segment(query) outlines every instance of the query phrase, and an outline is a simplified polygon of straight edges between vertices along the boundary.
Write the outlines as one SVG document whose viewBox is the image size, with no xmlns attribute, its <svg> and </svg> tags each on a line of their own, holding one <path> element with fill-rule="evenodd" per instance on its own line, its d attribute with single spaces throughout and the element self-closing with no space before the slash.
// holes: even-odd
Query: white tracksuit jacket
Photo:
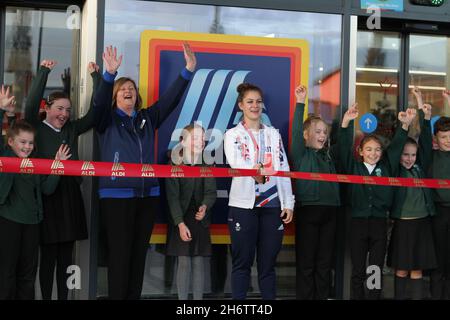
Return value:
<svg viewBox="0 0 450 320">
<path fill-rule="evenodd" d="M 227 160 L 231 168 L 242 169 L 252 169 L 258 162 L 255 153 L 256 148 L 249 134 L 241 122 L 226 132 L 224 140 L 224 149 Z M 272 158 L 273 170 L 278 171 L 290 171 L 287 157 L 283 145 L 281 137 L 277 129 L 264 125 L 262 129 L 264 135 L 265 147 L 264 153 L 265 159 Z M 252 209 L 255 204 L 255 185 L 256 181 L 251 177 L 233 177 L 229 197 L 229 206 L 248 209 Z M 270 179 L 276 179 L 278 197 L 281 204 L 281 209 L 294 209 L 294 197 L 292 192 L 291 179 L 283 177 L 275 177 L 271 176 Z"/>
</svg>

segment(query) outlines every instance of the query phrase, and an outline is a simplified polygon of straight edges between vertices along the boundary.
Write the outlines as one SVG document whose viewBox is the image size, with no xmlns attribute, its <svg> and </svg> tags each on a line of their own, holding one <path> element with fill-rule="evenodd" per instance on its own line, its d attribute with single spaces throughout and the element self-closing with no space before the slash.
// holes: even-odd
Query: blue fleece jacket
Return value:
<svg viewBox="0 0 450 320">
<path fill-rule="evenodd" d="M 155 162 L 154 147 L 155 131 L 177 106 L 192 76 L 190 71 L 184 69 L 178 77 L 156 103 L 145 109 L 137 110 L 130 116 L 117 108 L 112 108 L 112 98 L 115 75 L 105 72 L 102 80 L 94 98 L 95 125 L 99 140 L 101 161 L 112 162 L 150 164 Z M 157 178 L 132 178 L 113 176 L 113 177 L 99 177 L 99 198 L 131 198 L 136 197 L 159 196 L 159 186 Z"/>
</svg>

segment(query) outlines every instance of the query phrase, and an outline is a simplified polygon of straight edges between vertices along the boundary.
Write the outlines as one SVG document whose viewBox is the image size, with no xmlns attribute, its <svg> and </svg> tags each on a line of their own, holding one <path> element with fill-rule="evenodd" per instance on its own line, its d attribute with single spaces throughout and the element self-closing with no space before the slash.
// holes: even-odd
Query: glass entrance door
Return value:
<svg viewBox="0 0 450 320">
<path fill-rule="evenodd" d="M 446 35 L 423 34 L 392 28 L 388 31 L 357 30 L 357 60 L 356 71 L 355 96 L 359 106 L 360 116 L 370 112 L 378 119 L 378 126 L 375 133 L 384 138 L 387 145 L 393 133 L 397 122 L 397 112 L 410 107 L 416 107 L 415 97 L 411 93 L 411 89 L 416 86 L 421 90 L 424 102 L 433 105 L 433 116 L 450 116 L 450 107 L 446 99 L 443 95 L 443 90 L 450 88 L 450 37 Z M 383 298 L 388 299 L 394 299 L 394 271 L 385 266 L 383 270 Z M 362 138 L 364 130 L 355 122 L 355 139 Z M 410 130 L 409 135 L 417 138 L 419 128 L 416 122 Z M 429 280 L 425 273 L 424 277 L 426 294 L 429 295 Z M 392 227 L 390 223 L 388 234 L 388 242 Z M 349 277 L 344 281 L 350 281 Z"/>
</svg>

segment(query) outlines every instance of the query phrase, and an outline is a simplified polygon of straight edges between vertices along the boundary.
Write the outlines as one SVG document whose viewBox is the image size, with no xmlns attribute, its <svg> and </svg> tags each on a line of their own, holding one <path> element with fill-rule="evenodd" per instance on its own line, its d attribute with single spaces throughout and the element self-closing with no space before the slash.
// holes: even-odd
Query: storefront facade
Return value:
<svg viewBox="0 0 450 320">
<path fill-rule="evenodd" d="M 0 5 L 0 75 L 4 84 L 13 85 L 18 102 L 17 113 L 22 112 L 31 79 L 42 59 L 56 59 L 59 65 L 52 71 L 47 90 L 62 89 L 61 75 L 66 75 L 70 66 L 70 90 L 73 105 L 80 106 L 75 112 L 75 117 L 84 114 L 88 108 L 91 92 L 91 81 L 87 71 L 79 68 L 94 60 L 101 66 L 103 48 L 108 45 L 116 46 L 125 57 L 119 74 L 139 80 L 140 64 L 140 34 L 146 30 L 159 30 L 179 32 L 306 40 L 309 45 L 309 64 L 303 67 L 308 69 L 309 112 L 319 113 L 331 126 L 354 100 L 358 102 L 362 113 L 375 112 L 385 124 L 391 115 L 415 103 L 409 91 L 412 86 L 419 86 L 427 99 L 434 107 L 434 115 L 450 115 L 450 107 L 444 104 L 441 91 L 450 86 L 450 1 L 445 1 L 441 7 L 418 6 L 409 1 L 392 1 L 396 11 L 381 11 L 379 21 L 376 12 L 364 9 L 366 1 L 354 0 L 316 0 L 192 1 L 89 0 L 85 1 L 7 1 Z M 105 258 L 101 226 L 98 217 L 98 199 L 96 193 L 96 179 L 85 179 L 83 187 L 91 237 L 77 245 L 76 262 L 81 268 L 81 289 L 72 290 L 72 299 L 89 299 L 104 298 L 107 294 Z M 176 299 L 174 276 L 174 260 L 164 256 L 164 238 L 153 238 L 149 247 L 142 297 Z M 331 298 L 348 299 L 351 266 L 349 261 L 348 216 L 343 206 L 339 215 Z M 229 247 L 223 240 L 214 244 L 213 255 L 209 261 L 205 291 L 208 298 L 230 298 L 229 274 L 231 266 Z M 281 299 L 295 299 L 295 252 L 292 242 L 283 246 L 277 267 L 278 293 Z M 80 159 L 95 159 L 97 150 L 93 132 L 81 136 Z M 387 274 L 385 298 L 392 298 L 393 292 L 389 270 L 383 271 Z M 251 297 L 259 297 L 255 268 L 252 272 L 253 279 Z M 389 140 L 391 125 L 386 125 L 386 131 L 380 133 Z M 213 223 L 219 225 L 227 222 L 213 218 Z M 227 206 L 224 197 L 218 205 Z M 331 139 L 336 135 L 332 130 Z"/>
</svg>

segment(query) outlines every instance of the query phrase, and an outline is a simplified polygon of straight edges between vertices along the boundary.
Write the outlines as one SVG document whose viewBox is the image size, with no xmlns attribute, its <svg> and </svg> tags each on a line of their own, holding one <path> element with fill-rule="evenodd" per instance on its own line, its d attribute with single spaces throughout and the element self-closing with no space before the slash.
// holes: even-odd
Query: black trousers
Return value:
<svg viewBox="0 0 450 320">
<path fill-rule="evenodd" d="M 40 251 L 39 278 L 42 296 L 43 300 L 50 300 L 52 295 L 55 266 L 56 264 L 56 280 L 57 284 L 58 300 L 67 300 L 68 294 L 67 280 L 69 276 L 67 269 L 73 262 L 73 255 L 74 241 L 70 241 L 68 242 L 50 244 L 41 244 Z"/>
<path fill-rule="evenodd" d="M 387 220 L 382 218 L 352 218 L 351 225 L 351 258 L 352 264 L 351 287 L 351 299 L 362 300 L 366 298 L 365 293 L 367 274 L 367 267 L 366 265 L 367 257 L 369 254 L 368 261 L 369 265 L 374 265 L 379 267 L 381 277 L 385 259 L 387 240 Z M 378 289 L 370 289 L 368 299 L 380 299 L 382 288 Z M 382 285 L 382 278 L 380 280 Z"/>
<path fill-rule="evenodd" d="M 261 293 L 262 299 L 267 300 L 274 300 L 276 297 L 276 280 L 275 267 L 278 254 L 282 246 L 282 242 L 284 231 L 284 226 L 280 216 L 281 212 L 281 208 L 260 208 L 246 209 L 230 207 L 228 219 L 228 224 L 231 240 L 232 268 L 231 276 L 232 294 L 233 299 L 241 300 L 246 298 L 251 278 L 251 268 L 256 254 L 258 277 L 258 282 Z"/>
<path fill-rule="evenodd" d="M 228 244 L 212 244 L 212 252 L 210 261 L 211 267 L 210 266 L 211 288 L 212 293 L 224 293 L 225 284 L 227 275 L 227 266 Z"/>
<path fill-rule="evenodd" d="M 331 269 L 335 243 L 337 212 L 337 207 L 331 206 L 299 206 L 296 211 L 296 287 L 297 299 L 308 300 L 316 299 L 321 300 L 327 299 L 330 293 L 331 279 Z"/>
<path fill-rule="evenodd" d="M 0 300 L 8 299 L 27 300 L 33 300 L 35 297 L 35 283 L 38 260 L 39 236 L 39 224 L 22 224 L 0 217 Z"/>
<path fill-rule="evenodd" d="M 432 219 L 433 233 L 438 267 L 431 272 L 430 277 L 430 288 L 432 299 L 440 300 L 443 299 L 450 299 L 450 207 L 446 207 L 436 204 L 436 209 L 437 213 Z"/>
<path fill-rule="evenodd" d="M 142 287 L 146 257 L 150 238 L 153 227 L 155 214 L 159 207 L 159 197 L 147 197 L 145 198 L 132 198 L 126 199 L 106 198 L 100 200 L 101 212 L 101 218 L 105 228 L 106 233 L 108 269 L 108 286 L 109 298 L 114 300 L 133 299 L 140 299 Z"/>
</svg>

